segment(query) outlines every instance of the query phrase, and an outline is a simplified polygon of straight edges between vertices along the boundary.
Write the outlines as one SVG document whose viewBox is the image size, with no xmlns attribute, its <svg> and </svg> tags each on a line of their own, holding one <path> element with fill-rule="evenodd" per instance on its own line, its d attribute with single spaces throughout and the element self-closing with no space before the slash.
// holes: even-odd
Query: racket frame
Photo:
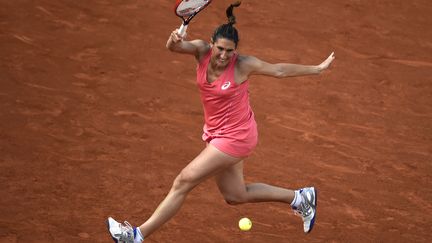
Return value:
<svg viewBox="0 0 432 243">
<path fill-rule="evenodd" d="M 179 35 L 184 36 L 185 33 L 187 29 L 189 23 L 198 13 L 204 9 L 210 4 L 212 0 L 207 0 L 205 4 L 197 8 L 192 14 L 183 16 L 181 15 L 179 15 L 177 10 L 180 4 L 184 1 L 188 1 L 188 0 L 177 0 L 174 8 L 174 12 L 178 17 L 182 19 L 182 24 L 179 29 L 178 32 Z M 194 0 L 190 0 L 189 1 L 193 1 Z"/>
</svg>

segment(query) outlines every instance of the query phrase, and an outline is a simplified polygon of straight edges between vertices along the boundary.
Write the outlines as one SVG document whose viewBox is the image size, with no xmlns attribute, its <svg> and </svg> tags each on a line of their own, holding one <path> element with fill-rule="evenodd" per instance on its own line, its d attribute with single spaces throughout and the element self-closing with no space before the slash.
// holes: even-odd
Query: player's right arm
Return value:
<svg viewBox="0 0 432 243">
<path fill-rule="evenodd" d="M 195 40 L 187 41 L 183 39 L 185 38 L 181 36 L 176 32 L 179 30 L 174 30 L 171 34 L 167 42 L 166 46 L 170 51 L 180 53 L 194 55 L 196 59 L 196 60 L 200 61 L 203 56 L 207 53 L 210 47 L 210 45 L 206 42 L 202 40 Z"/>
</svg>

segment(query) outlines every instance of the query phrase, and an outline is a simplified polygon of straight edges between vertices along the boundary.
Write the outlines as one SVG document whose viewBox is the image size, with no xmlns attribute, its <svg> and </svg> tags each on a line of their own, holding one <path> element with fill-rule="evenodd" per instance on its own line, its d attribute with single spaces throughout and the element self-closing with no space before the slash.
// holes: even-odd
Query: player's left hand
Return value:
<svg viewBox="0 0 432 243">
<path fill-rule="evenodd" d="M 335 59 L 334 52 L 332 52 L 327 59 L 320 64 L 319 63 L 318 68 L 320 72 L 328 68 L 334 59 Z"/>
</svg>

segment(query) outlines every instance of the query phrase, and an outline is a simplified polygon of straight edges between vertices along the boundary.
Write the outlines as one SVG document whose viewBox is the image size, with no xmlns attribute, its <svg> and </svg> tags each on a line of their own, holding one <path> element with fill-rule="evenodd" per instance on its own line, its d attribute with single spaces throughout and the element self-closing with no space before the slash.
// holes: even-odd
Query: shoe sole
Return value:
<svg viewBox="0 0 432 243">
<path fill-rule="evenodd" d="M 110 226 L 109 219 L 107 219 L 106 222 L 107 228 L 109 233 L 111 237 L 115 243 L 119 243 L 119 241 L 113 237 L 110 231 Z"/>
<path fill-rule="evenodd" d="M 317 206 L 318 196 L 318 189 L 317 191 L 314 187 L 313 191 L 314 189 L 315 198 L 314 196 L 315 203 L 314 201 L 315 206 L 315 210 L 314 217 L 312 218 L 309 231 L 305 233 L 307 234 L 311 232 L 313 228 L 315 223 L 315 219 L 317 214 L 317 209 L 316 211 Z"/>
</svg>

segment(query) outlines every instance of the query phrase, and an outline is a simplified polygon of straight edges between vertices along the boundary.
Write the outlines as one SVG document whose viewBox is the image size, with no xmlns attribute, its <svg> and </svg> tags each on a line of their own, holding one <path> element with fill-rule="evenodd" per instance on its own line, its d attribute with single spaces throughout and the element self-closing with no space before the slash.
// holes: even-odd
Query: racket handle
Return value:
<svg viewBox="0 0 432 243">
<path fill-rule="evenodd" d="M 188 25 L 182 24 L 179 29 L 178 32 L 179 35 L 183 37 L 184 36 L 186 31 L 188 27 Z"/>
</svg>

